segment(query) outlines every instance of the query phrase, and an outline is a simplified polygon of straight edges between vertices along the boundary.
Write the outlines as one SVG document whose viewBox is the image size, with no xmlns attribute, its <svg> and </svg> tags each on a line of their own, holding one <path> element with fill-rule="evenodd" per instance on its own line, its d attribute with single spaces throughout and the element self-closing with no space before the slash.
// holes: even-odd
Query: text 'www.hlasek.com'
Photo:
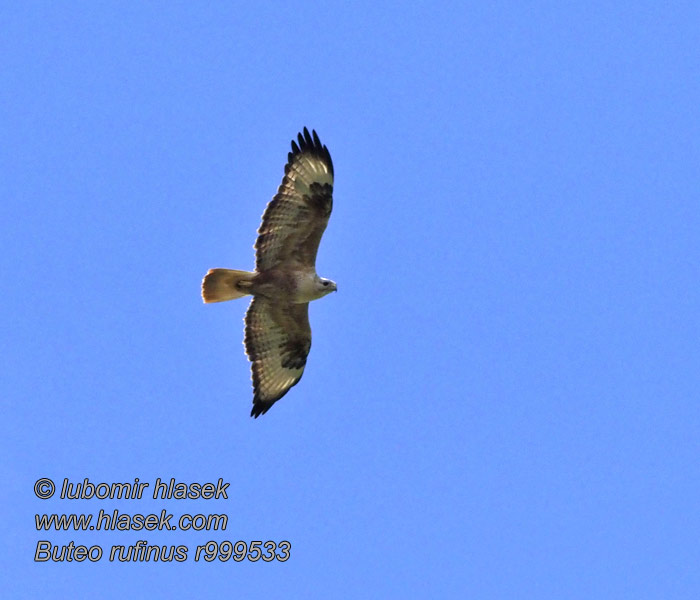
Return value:
<svg viewBox="0 0 700 600">
<path fill-rule="evenodd" d="M 148 562 L 240 562 L 244 561 L 285 562 L 290 558 L 291 542 L 284 540 L 211 540 L 196 545 L 150 543 L 141 534 L 130 543 L 112 544 L 92 544 L 73 541 L 59 544 L 45 539 L 38 539 L 33 561 L 41 563 L 54 562 Z M 103 508 L 96 513 L 82 514 L 35 514 L 35 529 L 40 532 L 64 531 L 87 532 L 168 532 L 173 531 L 196 532 L 209 531 L 224 532 L 228 525 L 228 516 L 224 514 L 208 514 L 184 512 L 176 516 L 165 509 L 149 514 L 123 512 L 117 509 Z M 142 482 L 137 478 L 132 483 L 92 483 L 87 478 L 80 482 L 62 481 L 58 490 L 52 479 L 42 478 L 35 482 L 34 492 L 37 498 L 47 500 L 56 496 L 62 500 L 121 500 L 136 501 L 144 499 L 161 500 L 227 500 L 228 483 L 221 478 L 215 483 L 182 483 L 173 479 L 156 479 L 154 483 Z"/>
</svg>

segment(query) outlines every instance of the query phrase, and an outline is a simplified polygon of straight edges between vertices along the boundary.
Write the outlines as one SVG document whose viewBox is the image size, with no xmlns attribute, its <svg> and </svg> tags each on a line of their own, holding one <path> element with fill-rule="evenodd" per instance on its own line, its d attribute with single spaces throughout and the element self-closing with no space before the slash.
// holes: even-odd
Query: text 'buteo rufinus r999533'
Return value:
<svg viewBox="0 0 700 600">
<path fill-rule="evenodd" d="M 264 212 L 255 245 L 256 255 L 256 270 L 252 272 L 224 269 L 210 269 L 202 281 L 202 296 L 205 303 L 219 302 L 252 295 L 252 300 L 245 316 L 244 346 L 251 365 L 254 394 L 251 415 L 256 418 L 265 413 L 302 378 L 311 345 L 311 331 L 308 314 L 308 303 L 337 290 L 336 282 L 318 277 L 315 267 L 317 251 L 332 210 L 333 166 L 329 151 L 320 141 L 316 132 L 305 129 L 292 144 L 281 185 Z"/>
</svg>

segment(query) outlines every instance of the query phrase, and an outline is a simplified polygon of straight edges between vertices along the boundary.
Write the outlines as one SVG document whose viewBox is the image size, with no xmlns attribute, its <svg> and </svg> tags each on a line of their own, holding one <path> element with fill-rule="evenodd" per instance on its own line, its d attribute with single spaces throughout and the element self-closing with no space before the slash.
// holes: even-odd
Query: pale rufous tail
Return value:
<svg viewBox="0 0 700 600">
<path fill-rule="evenodd" d="M 218 268 L 209 270 L 202 282 L 202 298 L 205 303 L 213 303 L 231 300 L 243 297 L 250 294 L 249 289 L 256 274 L 257 273 L 251 272 Z"/>
</svg>

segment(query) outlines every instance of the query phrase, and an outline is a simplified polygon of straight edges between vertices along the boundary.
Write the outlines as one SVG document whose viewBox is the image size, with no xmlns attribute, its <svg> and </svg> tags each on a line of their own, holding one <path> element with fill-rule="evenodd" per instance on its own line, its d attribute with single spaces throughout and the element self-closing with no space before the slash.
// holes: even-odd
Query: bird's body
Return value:
<svg viewBox="0 0 700 600">
<path fill-rule="evenodd" d="M 321 143 L 315 131 L 311 135 L 306 128 L 298 136 L 298 146 L 293 140 L 282 184 L 264 212 L 256 243 L 256 272 L 211 269 L 202 282 L 202 296 L 205 303 L 218 302 L 252 295 L 253 299 L 246 314 L 244 344 L 251 363 L 254 394 L 252 416 L 263 414 L 293 386 L 301 379 L 311 345 L 311 331 L 308 318 L 308 303 L 338 289 L 336 284 L 317 275 L 315 266 L 316 252 L 332 210 L 333 167 L 329 152 Z"/>
<path fill-rule="evenodd" d="M 323 281 L 316 273 L 314 269 L 299 269 L 295 271 L 287 271 L 280 269 L 272 269 L 259 274 L 251 283 L 251 294 L 265 296 L 269 298 L 292 303 L 307 303 L 313 300 L 318 299 L 328 292 L 324 289 L 319 287 L 319 280 Z"/>
</svg>

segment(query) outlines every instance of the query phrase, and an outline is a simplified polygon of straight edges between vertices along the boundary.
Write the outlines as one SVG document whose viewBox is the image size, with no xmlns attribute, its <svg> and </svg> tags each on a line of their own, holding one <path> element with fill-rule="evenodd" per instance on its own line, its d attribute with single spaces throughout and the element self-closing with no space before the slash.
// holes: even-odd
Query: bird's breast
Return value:
<svg viewBox="0 0 700 600">
<path fill-rule="evenodd" d="M 295 285 L 294 302 L 299 303 L 306 303 L 321 297 L 315 284 L 316 278 L 316 274 L 313 272 L 300 272 L 295 275 Z"/>
</svg>

